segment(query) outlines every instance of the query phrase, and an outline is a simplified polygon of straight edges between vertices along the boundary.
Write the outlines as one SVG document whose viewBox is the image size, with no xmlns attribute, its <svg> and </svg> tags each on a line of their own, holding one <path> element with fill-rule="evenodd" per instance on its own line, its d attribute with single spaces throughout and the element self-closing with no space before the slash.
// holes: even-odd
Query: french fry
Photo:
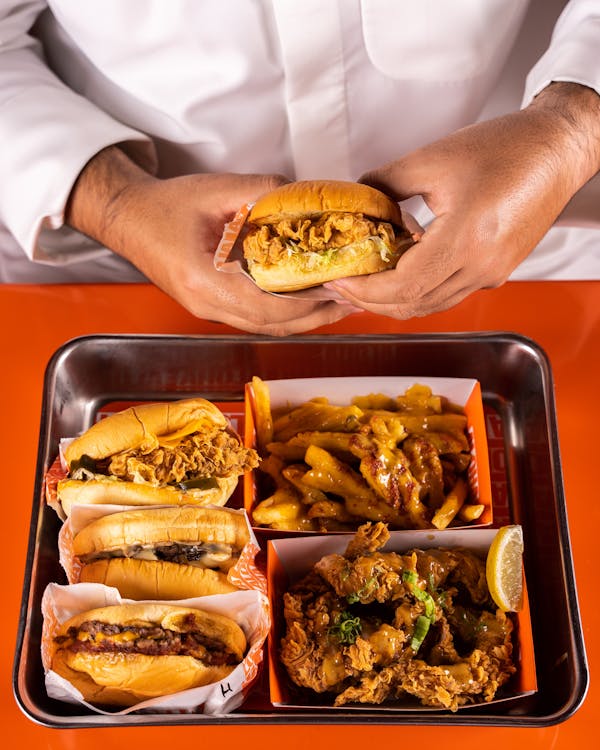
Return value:
<svg viewBox="0 0 600 750">
<path fill-rule="evenodd" d="M 416 384 L 407 389 L 405 394 L 396 398 L 396 408 L 400 411 L 426 415 L 429 414 L 440 414 L 442 411 L 442 401 L 440 396 L 433 395 L 430 387 L 418 384 Z"/>
<path fill-rule="evenodd" d="M 369 424 L 373 432 L 379 440 L 391 447 L 395 447 L 409 434 L 403 424 L 401 415 L 392 415 L 388 416 L 376 415 L 369 420 Z"/>
<path fill-rule="evenodd" d="M 357 396 L 353 398 L 351 404 L 358 406 L 362 411 L 373 410 L 380 410 L 395 411 L 397 407 L 395 399 L 391 397 L 380 394 L 370 394 L 365 396 Z"/>
<path fill-rule="evenodd" d="M 463 450 L 469 450 L 468 441 L 466 435 L 467 419 L 465 415 L 452 413 L 423 415 L 408 413 L 379 410 L 364 411 L 364 423 L 376 417 L 392 421 L 396 420 L 400 422 L 406 433 L 427 435 L 439 433 L 446 433 L 461 445 Z"/>
<path fill-rule="evenodd" d="M 353 433 L 329 431 L 312 431 L 299 433 L 285 442 L 275 442 L 268 444 L 267 448 L 269 452 L 288 461 L 294 461 L 303 460 L 307 449 L 311 445 L 316 445 L 334 454 L 343 460 L 351 460 L 350 441 Z"/>
<path fill-rule="evenodd" d="M 312 468 L 303 476 L 303 482 L 311 487 L 343 497 L 350 495 L 360 497 L 370 501 L 375 499 L 374 494 L 359 473 L 355 472 L 352 468 L 323 449 L 316 446 L 310 446 L 306 453 L 306 463 Z"/>
<path fill-rule="evenodd" d="M 291 483 L 300 494 L 302 500 L 307 506 L 311 506 L 316 503 L 327 501 L 327 495 L 320 490 L 308 485 L 303 481 L 306 470 L 305 464 L 293 464 L 286 467 L 283 471 L 284 478 Z"/>
<path fill-rule="evenodd" d="M 317 399 L 305 403 L 279 418 L 273 424 L 274 437 L 276 441 L 285 442 L 299 433 L 310 431 L 323 431 L 354 432 L 360 428 L 360 420 L 363 415 L 362 410 L 355 406 L 340 407 L 331 405 L 322 399 Z"/>
<path fill-rule="evenodd" d="M 446 528 L 459 512 L 463 505 L 467 496 L 468 490 L 466 482 L 461 478 L 459 478 L 453 488 L 447 495 L 445 500 L 441 507 L 435 513 L 431 522 L 434 527 L 440 530 Z"/>
<path fill-rule="evenodd" d="M 276 488 L 288 488 L 289 486 L 283 475 L 283 471 L 286 465 L 280 457 L 274 455 L 270 455 L 261 462 L 260 467 L 262 472 L 268 475 Z"/>
<path fill-rule="evenodd" d="M 252 513 L 254 521 L 259 525 L 269 525 L 276 523 L 295 521 L 303 515 L 303 508 L 301 500 L 297 497 L 291 488 L 288 490 L 282 488 L 275 491 L 275 493 L 261 502 L 254 508 Z"/>
<path fill-rule="evenodd" d="M 324 499 L 326 500 L 315 502 L 310 508 L 308 512 L 308 517 L 312 519 L 335 519 L 342 523 L 346 523 L 355 521 L 355 517 L 348 513 L 345 506 L 342 502 Z"/>
<path fill-rule="evenodd" d="M 258 377 L 254 376 L 251 383 L 254 403 L 254 413 L 256 436 L 257 449 L 260 455 L 264 455 L 266 450 L 266 446 L 273 440 L 273 423 L 270 404 L 270 393 L 268 387 L 264 381 Z"/>
<path fill-rule="evenodd" d="M 486 507 L 482 504 L 475 504 L 465 503 L 460 509 L 457 515 L 460 519 L 466 523 L 471 523 L 480 518 Z"/>
</svg>

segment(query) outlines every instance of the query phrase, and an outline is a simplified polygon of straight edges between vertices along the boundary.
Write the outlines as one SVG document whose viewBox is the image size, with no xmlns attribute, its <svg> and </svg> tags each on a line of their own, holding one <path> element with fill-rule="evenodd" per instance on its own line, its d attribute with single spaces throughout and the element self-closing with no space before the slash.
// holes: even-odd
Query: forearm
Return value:
<svg viewBox="0 0 600 750">
<path fill-rule="evenodd" d="M 596 91 L 586 86 L 568 82 L 553 82 L 539 93 L 525 111 L 543 117 L 547 128 L 547 137 L 546 141 L 556 157 L 557 167 L 561 169 L 565 190 L 572 196 L 589 180 L 600 171 L 600 97 Z"/>
<path fill-rule="evenodd" d="M 129 210 L 132 206 L 131 194 L 136 187 L 155 180 L 153 176 L 125 153 L 122 147 L 110 146 L 101 151 L 89 161 L 79 175 L 71 191 L 65 210 L 65 223 L 116 252 L 127 257 L 126 249 L 135 229 L 131 224 Z M 148 169 L 152 168 L 152 164 L 147 164 Z"/>
</svg>

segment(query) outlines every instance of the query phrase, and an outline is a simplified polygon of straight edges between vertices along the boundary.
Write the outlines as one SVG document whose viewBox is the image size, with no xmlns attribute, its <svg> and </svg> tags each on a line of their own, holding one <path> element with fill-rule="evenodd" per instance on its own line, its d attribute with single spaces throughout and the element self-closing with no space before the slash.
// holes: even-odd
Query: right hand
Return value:
<svg viewBox="0 0 600 750">
<path fill-rule="evenodd" d="M 231 220 L 240 207 L 285 182 L 285 178 L 273 175 L 197 174 L 158 180 L 142 170 L 116 148 L 101 152 L 96 159 L 112 159 L 114 163 L 96 171 L 93 159 L 82 173 L 72 193 L 67 220 L 71 225 L 89 235 L 131 262 L 150 280 L 198 318 L 218 321 L 249 332 L 279 336 L 301 332 L 334 322 L 356 310 L 349 303 L 277 297 L 262 291 L 245 275 L 220 272 L 213 267 L 213 256 L 226 222 Z M 107 173 L 118 175 L 108 191 L 99 191 L 93 176 L 106 180 Z M 99 198 L 94 205 L 94 194 Z"/>
</svg>

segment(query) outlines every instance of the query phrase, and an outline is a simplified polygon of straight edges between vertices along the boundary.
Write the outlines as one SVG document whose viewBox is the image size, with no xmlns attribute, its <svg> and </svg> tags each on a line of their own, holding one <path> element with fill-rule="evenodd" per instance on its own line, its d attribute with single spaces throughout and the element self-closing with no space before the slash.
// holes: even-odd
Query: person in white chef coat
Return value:
<svg viewBox="0 0 600 750">
<path fill-rule="evenodd" d="M 600 208 L 597 202 L 600 161 L 600 5 L 598 0 L 366 0 L 85 0 L 2 0 L 0 10 L 0 282 L 152 281 L 198 317 L 218 320 L 246 330 L 280 335 L 310 329 L 364 309 L 403 319 L 452 307 L 476 289 L 500 285 L 508 278 L 600 278 Z M 213 254 L 225 222 L 243 205 L 285 180 L 312 178 L 362 179 L 392 194 L 427 229 L 421 243 L 402 257 L 394 271 L 329 283 L 332 300 L 298 300 L 267 295 L 242 276 L 219 273 L 213 266 Z"/>
</svg>

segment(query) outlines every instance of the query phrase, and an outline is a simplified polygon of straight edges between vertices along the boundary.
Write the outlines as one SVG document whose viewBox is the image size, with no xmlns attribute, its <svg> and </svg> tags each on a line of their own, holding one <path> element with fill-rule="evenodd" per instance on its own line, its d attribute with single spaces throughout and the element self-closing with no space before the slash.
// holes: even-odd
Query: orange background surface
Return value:
<svg viewBox="0 0 600 750">
<path fill-rule="evenodd" d="M 312 333 L 423 333 L 428 332 L 511 331 L 533 338 L 546 351 L 553 369 L 562 462 L 573 556 L 590 674 L 590 688 L 584 703 L 573 716 L 558 725 L 539 728 L 380 726 L 373 722 L 363 725 L 257 725 L 227 726 L 226 718 L 220 726 L 137 727 L 69 730 L 41 727 L 22 714 L 12 694 L 12 671 L 34 486 L 44 370 L 52 354 L 67 340 L 81 335 L 107 333 L 214 334 L 239 333 L 225 325 L 195 319 L 157 289 L 146 285 L 32 286 L 0 286 L 2 364 L 0 371 L 2 422 L 0 450 L 3 485 L 4 556 L 1 666 L 0 724 L 7 747 L 105 749 L 129 746 L 160 747 L 198 743 L 202 746 L 254 750 L 347 747 L 388 748 L 394 743 L 412 747 L 470 747 L 556 750 L 594 745 L 600 711 L 600 689 L 594 682 L 600 659 L 600 608 L 597 601 L 598 558 L 596 553 L 600 523 L 600 504 L 597 497 L 598 427 L 600 420 L 600 282 L 514 282 L 497 289 L 478 292 L 453 310 L 405 323 L 362 313 Z"/>
</svg>

